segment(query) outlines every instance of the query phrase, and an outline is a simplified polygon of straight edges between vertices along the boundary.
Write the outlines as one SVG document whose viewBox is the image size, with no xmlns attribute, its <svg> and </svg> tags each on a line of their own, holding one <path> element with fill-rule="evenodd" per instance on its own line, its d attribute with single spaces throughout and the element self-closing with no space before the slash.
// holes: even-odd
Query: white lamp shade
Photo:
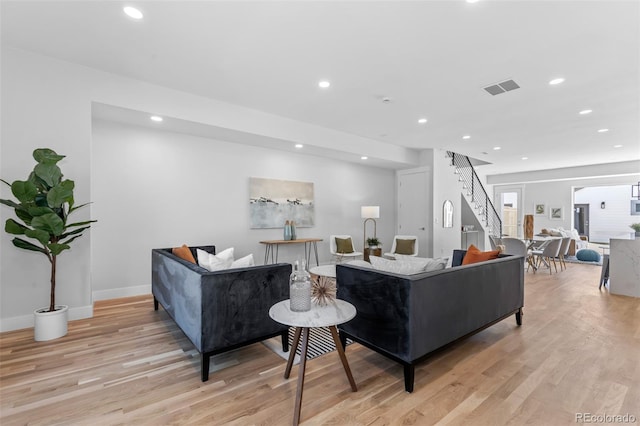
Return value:
<svg viewBox="0 0 640 426">
<path fill-rule="evenodd" d="M 363 219 L 374 218 L 378 218 L 380 217 L 379 212 L 379 206 L 361 206 L 361 216 Z"/>
</svg>

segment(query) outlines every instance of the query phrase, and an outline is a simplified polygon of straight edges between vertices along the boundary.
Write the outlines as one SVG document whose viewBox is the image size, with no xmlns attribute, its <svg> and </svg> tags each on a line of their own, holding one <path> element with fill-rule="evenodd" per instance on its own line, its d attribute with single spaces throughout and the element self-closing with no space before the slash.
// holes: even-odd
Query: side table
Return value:
<svg viewBox="0 0 640 426">
<path fill-rule="evenodd" d="M 260 244 L 265 244 L 265 254 L 264 263 L 266 266 L 271 256 L 271 263 L 278 263 L 278 253 L 280 245 L 301 244 L 304 244 L 306 264 L 309 265 L 310 261 L 311 251 L 314 250 L 316 265 L 319 265 L 317 246 L 317 242 L 324 241 L 320 238 L 302 238 L 304 239 L 286 240 L 272 240 L 260 241 Z M 274 246 L 275 248 L 275 262 L 274 259 Z"/>
<path fill-rule="evenodd" d="M 382 250 L 381 248 L 377 248 L 371 249 L 367 247 L 362 251 L 364 252 L 363 256 L 363 260 L 369 262 L 369 256 L 374 256 L 381 257 L 382 255 Z"/>
<path fill-rule="evenodd" d="M 353 305 L 340 299 L 335 299 L 324 307 L 313 303 L 310 311 L 304 312 L 294 312 L 290 310 L 290 301 L 288 299 L 277 303 L 270 308 L 269 315 L 273 320 L 286 325 L 296 327 L 294 338 L 284 375 L 285 380 L 289 378 L 295 355 L 301 336 L 302 340 L 300 363 L 298 375 L 296 398 L 293 422 L 294 426 L 299 424 L 308 346 L 310 328 L 317 327 L 329 327 L 338 353 L 353 392 L 357 392 L 357 387 L 348 364 L 343 347 L 338 335 L 336 325 L 348 322 L 356 316 L 356 310 Z"/>
</svg>

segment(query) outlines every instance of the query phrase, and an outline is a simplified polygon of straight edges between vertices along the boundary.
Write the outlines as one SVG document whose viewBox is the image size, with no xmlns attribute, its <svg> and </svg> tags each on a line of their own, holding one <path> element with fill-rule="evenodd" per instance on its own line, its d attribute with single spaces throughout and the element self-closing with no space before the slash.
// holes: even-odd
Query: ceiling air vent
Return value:
<svg viewBox="0 0 640 426">
<path fill-rule="evenodd" d="M 485 87 L 484 88 L 487 92 L 494 96 L 503 93 L 520 88 L 520 86 L 513 80 L 507 80 L 502 82 Z"/>
</svg>

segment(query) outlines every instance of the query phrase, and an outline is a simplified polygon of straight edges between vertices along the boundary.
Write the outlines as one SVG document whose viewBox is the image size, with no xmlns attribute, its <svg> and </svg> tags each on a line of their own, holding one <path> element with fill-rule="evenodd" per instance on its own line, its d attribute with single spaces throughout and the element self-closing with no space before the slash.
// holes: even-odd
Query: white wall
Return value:
<svg viewBox="0 0 640 426">
<path fill-rule="evenodd" d="M 590 186 L 627 185 L 630 192 L 630 186 L 638 181 L 640 174 L 636 175 L 632 175 L 605 177 L 586 179 L 581 178 L 577 179 L 568 179 L 560 181 L 530 182 L 523 184 L 523 191 L 524 213 L 534 215 L 534 232 L 537 233 L 544 228 L 548 229 L 562 227 L 570 230 L 573 226 L 573 215 L 572 210 L 574 188 L 578 188 Z M 563 207 L 564 216 L 562 220 L 550 219 L 549 214 L 549 209 L 556 206 Z M 535 215 L 534 212 L 534 203 L 546 203 L 547 211 L 544 216 Z M 611 174 L 616 171 L 612 169 Z"/>
<path fill-rule="evenodd" d="M 164 132 L 103 121 L 94 120 L 92 147 L 92 186 L 93 214 L 101 221 L 93 228 L 92 288 L 96 299 L 109 298 L 128 292 L 150 292 L 151 248 L 191 245 L 215 244 L 218 251 L 233 246 L 237 257 L 252 253 L 257 264 L 263 264 L 265 248 L 258 241 L 284 238 L 282 229 L 249 229 L 248 183 L 251 176 L 314 182 L 315 227 L 297 229 L 298 238 L 315 237 L 325 239 L 317 245 L 321 262 L 330 262 L 328 235 L 335 233 L 352 235 L 357 249 L 362 249 L 363 222 L 360 216 L 360 205 L 380 205 L 380 217 L 377 221 L 377 235 L 383 241 L 392 241 L 395 221 L 395 173 L 391 170 L 362 166 L 296 153 L 288 153 L 175 133 Z M 279 262 L 293 262 L 298 256 L 304 258 L 304 245 L 280 246 Z"/>
<path fill-rule="evenodd" d="M 296 140 L 329 148 L 336 146 L 344 151 L 357 152 L 375 150 L 380 155 L 401 163 L 406 161 L 413 151 L 304 123 L 123 77 L 16 49 L 3 48 L 1 52 L 1 106 L 0 169 L 4 180 L 24 179 L 33 166 L 32 151 L 39 147 L 49 147 L 68 157 L 61 164 L 65 176 L 76 181 L 76 202 L 95 201 L 90 191 L 93 177 L 91 160 L 102 161 L 91 154 L 91 106 L 93 102 L 141 111 L 145 111 L 227 129 L 233 129 L 277 139 Z M 28 327 L 33 324 L 33 310 L 48 305 L 49 267 L 42 255 L 19 250 L 12 246 L 10 235 L 0 231 L 0 331 Z M 96 228 L 74 243 L 72 250 L 63 254 L 59 260 L 57 302 L 70 305 L 70 319 L 91 317 L 92 313 L 92 262 L 93 233 L 99 233 L 106 221 L 92 210 L 98 206 L 93 205 L 76 216 L 78 220 L 94 218 L 99 220 Z M 136 238 L 135 222 L 109 237 L 118 249 Z M 349 215 L 361 194 L 351 192 L 353 204 L 335 205 L 328 210 L 332 214 Z M 344 179 L 335 185 L 346 193 L 360 188 L 360 184 Z M 3 205 L 0 209 L 0 224 L 13 215 L 12 210 Z M 11 198 L 10 190 L 0 184 L 0 198 Z M 272 163 L 274 170 L 289 167 L 287 160 Z M 136 212 L 149 221 L 153 212 Z M 204 234 L 203 241 L 210 241 L 213 236 Z M 336 226 L 337 220 L 332 220 L 327 227 Z M 344 171 L 340 176 L 346 178 L 352 176 Z M 203 197 L 209 188 L 203 184 Z M 190 199 L 183 199 L 184 204 L 191 205 Z M 296 170 L 291 178 L 303 173 Z M 228 177 L 220 176 L 227 185 Z M 264 170 L 266 177 L 273 175 Z M 390 241 L 390 235 L 382 237 Z M 170 168 L 166 173 L 176 172 Z M 346 225 L 355 227 L 355 222 Z"/>
<path fill-rule="evenodd" d="M 75 181 L 75 199 L 77 203 L 90 201 L 90 128 L 91 120 L 88 96 L 90 85 L 85 75 L 74 66 L 63 63 L 54 63 L 29 56 L 13 55 L 14 51 L 2 48 L 2 93 L 0 161 L 3 179 L 9 181 L 26 179 L 35 164 L 31 155 L 35 148 L 48 147 L 68 156 L 60 164 L 65 177 Z M 49 263 L 42 254 L 16 249 L 11 243 L 11 236 L 2 231 L 0 235 L 0 331 L 30 326 L 33 322 L 32 310 L 49 305 Z M 73 242 L 71 250 L 64 253 L 58 258 L 56 303 L 70 305 L 69 318 L 86 317 L 92 315 L 90 279 L 90 262 L 91 232 Z M 5 206 L 0 206 L 0 224 L 13 215 L 13 210 Z M 90 218 L 90 207 L 77 212 L 76 220 L 84 220 Z M 13 198 L 6 185 L 0 185 L 0 197 Z"/>
<path fill-rule="evenodd" d="M 462 214 L 461 199 L 462 183 L 458 181 L 458 175 L 454 174 L 454 169 L 450 164 L 450 159 L 444 157 L 447 152 L 435 149 L 433 153 L 433 210 L 433 240 L 432 257 L 451 256 L 454 249 L 459 249 L 461 245 L 461 220 Z M 443 205 L 446 200 L 452 201 L 454 208 L 454 214 L 453 227 L 449 228 L 444 228 L 442 223 L 443 213 Z"/>
<path fill-rule="evenodd" d="M 636 232 L 628 226 L 634 223 L 640 223 L 640 216 L 630 214 L 631 189 L 630 185 L 619 185 L 615 186 L 609 186 L 587 187 L 575 190 L 574 201 L 577 204 L 589 204 L 589 240 L 596 242 L 608 242 L 612 238 L 628 238 Z M 601 208 L 601 202 L 605 202 L 605 209 Z"/>
</svg>

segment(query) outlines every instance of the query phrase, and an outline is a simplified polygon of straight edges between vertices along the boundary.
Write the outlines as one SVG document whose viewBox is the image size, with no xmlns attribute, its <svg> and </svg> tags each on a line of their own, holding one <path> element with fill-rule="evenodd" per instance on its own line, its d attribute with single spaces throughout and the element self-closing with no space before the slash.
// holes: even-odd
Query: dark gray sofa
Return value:
<svg viewBox="0 0 640 426">
<path fill-rule="evenodd" d="M 357 315 L 353 320 L 338 326 L 343 344 L 350 338 L 404 365 L 405 390 L 412 393 L 414 384 L 414 366 L 433 352 L 459 339 L 479 331 L 515 313 L 517 325 L 521 325 L 524 296 L 524 256 L 503 256 L 497 259 L 469 265 L 460 266 L 465 251 L 455 249 L 451 268 L 412 275 L 400 275 L 347 264 L 337 265 L 337 297 L 353 304 L 357 310 Z"/>
<path fill-rule="evenodd" d="M 282 336 L 283 351 L 288 351 L 288 327 L 272 320 L 268 314 L 269 308 L 274 304 L 289 297 L 289 279 L 292 269 L 291 265 L 283 263 L 211 272 L 197 265 L 173 255 L 170 248 L 152 250 L 152 290 L 155 310 L 161 305 L 172 318 L 201 354 L 201 374 L 202 382 L 208 380 L 209 358 L 213 355 L 276 336 Z M 215 255 L 215 246 L 189 247 L 197 260 L 195 253 L 196 247 Z"/>
</svg>

